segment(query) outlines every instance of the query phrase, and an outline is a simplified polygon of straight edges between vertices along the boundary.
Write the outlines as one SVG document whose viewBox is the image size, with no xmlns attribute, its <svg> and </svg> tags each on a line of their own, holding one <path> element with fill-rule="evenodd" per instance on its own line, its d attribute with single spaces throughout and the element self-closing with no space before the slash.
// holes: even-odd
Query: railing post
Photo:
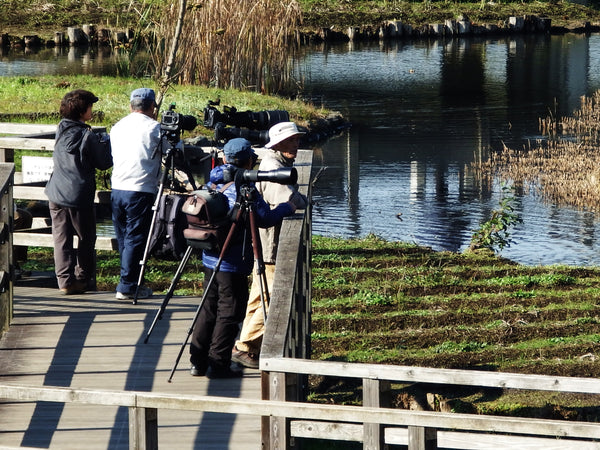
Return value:
<svg viewBox="0 0 600 450">
<path fill-rule="evenodd" d="M 287 429 L 289 425 L 286 417 L 279 417 L 273 416 L 269 419 L 270 424 L 269 428 L 268 447 L 264 447 L 273 450 L 286 450 L 290 448 L 288 440 L 289 433 Z M 271 372 L 266 374 L 269 381 L 268 393 L 269 391 L 269 400 L 281 401 L 285 401 L 287 388 L 286 383 L 286 374 L 278 372 Z"/>
<path fill-rule="evenodd" d="M 13 268 L 12 233 L 14 212 L 12 192 L 14 169 L 14 164 L 0 164 L 0 335 L 9 328 L 13 315 L 13 285 L 12 280 Z"/>
<path fill-rule="evenodd" d="M 0 162 L 5 163 L 10 163 L 14 162 L 14 149 L 12 148 L 0 148 Z"/>
<path fill-rule="evenodd" d="M 438 448 L 437 443 L 437 430 L 433 428 L 410 426 L 408 428 L 408 450 L 435 450 Z"/>
<path fill-rule="evenodd" d="M 310 358 L 311 308 L 311 209 L 309 205 L 302 216 L 298 213 L 294 216 L 283 220 L 280 236 L 274 282 L 271 292 L 271 304 L 261 350 L 261 357 Z M 262 392 L 263 400 L 294 401 L 302 401 L 306 398 L 307 375 L 301 374 L 262 371 Z M 263 450 L 292 449 L 297 447 L 295 440 L 289 433 L 290 421 L 287 417 L 264 416 L 261 425 Z M 298 168 L 298 182 L 300 191 L 311 198 L 310 177 L 312 165 L 312 151 L 300 149 L 294 166 Z"/>
<path fill-rule="evenodd" d="M 129 408 L 129 446 L 130 450 L 158 450 L 158 439 L 157 408 L 143 408 L 134 406 Z"/>
<path fill-rule="evenodd" d="M 371 379 L 363 379 L 363 406 L 367 407 L 384 408 L 390 406 L 390 401 L 389 392 L 391 388 L 391 383 L 385 380 Z M 385 444 L 384 427 L 377 423 L 365 423 L 363 426 L 363 449 L 368 450 L 378 450 L 383 449 Z"/>
</svg>

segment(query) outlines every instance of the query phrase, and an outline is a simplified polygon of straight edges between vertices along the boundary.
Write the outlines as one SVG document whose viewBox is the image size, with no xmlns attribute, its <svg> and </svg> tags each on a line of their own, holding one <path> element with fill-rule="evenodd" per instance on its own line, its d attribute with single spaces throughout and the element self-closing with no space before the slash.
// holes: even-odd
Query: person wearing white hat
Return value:
<svg viewBox="0 0 600 450">
<path fill-rule="evenodd" d="M 233 349 L 232 356 L 232 361 L 249 368 L 258 368 L 260 348 L 264 331 L 264 323 L 263 312 L 260 297 L 260 286 L 258 282 L 258 277 L 253 277 L 246 313 L 239 338 Z M 299 131 L 294 122 L 282 122 L 272 126 L 269 130 L 269 142 L 264 146 L 269 150 L 263 156 L 258 170 L 264 171 L 281 169 L 293 166 L 298 150 L 301 136 L 306 133 Z M 261 181 L 256 184 L 256 189 L 271 208 L 281 203 L 290 201 L 296 205 L 298 209 L 305 209 L 308 204 L 306 197 L 299 192 L 297 185 L 284 185 L 272 182 Z M 259 230 L 260 234 L 268 293 L 272 290 L 275 267 L 275 263 L 281 223 L 272 227 Z"/>
</svg>

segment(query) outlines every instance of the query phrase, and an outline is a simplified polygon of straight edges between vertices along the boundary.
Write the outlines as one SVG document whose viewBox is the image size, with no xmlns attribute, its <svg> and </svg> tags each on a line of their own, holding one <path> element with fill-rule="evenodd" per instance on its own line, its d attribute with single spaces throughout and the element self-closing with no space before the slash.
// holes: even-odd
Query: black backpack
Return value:
<svg viewBox="0 0 600 450">
<path fill-rule="evenodd" d="M 226 239 L 232 224 L 228 198 L 223 192 L 233 183 L 227 183 L 220 190 L 204 189 L 196 190 L 189 195 L 182 206 L 182 212 L 187 216 L 187 228 L 183 231 L 183 235 L 188 244 L 196 248 L 211 250 L 219 252 Z"/>
<path fill-rule="evenodd" d="M 181 259 L 184 254 L 187 247 L 183 232 L 187 226 L 186 215 L 181 213 L 181 209 L 188 195 L 174 194 L 163 194 L 160 199 L 156 216 L 152 235 L 149 246 L 149 254 L 159 258 L 172 259 Z"/>
</svg>

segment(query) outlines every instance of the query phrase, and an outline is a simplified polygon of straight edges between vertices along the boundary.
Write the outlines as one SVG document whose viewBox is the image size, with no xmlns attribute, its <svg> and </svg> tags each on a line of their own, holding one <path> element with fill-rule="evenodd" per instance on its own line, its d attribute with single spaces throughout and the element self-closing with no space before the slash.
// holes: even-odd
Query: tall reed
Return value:
<svg viewBox="0 0 600 450">
<path fill-rule="evenodd" d="M 232 88 L 269 93 L 289 92 L 295 84 L 293 77 L 294 35 L 296 27 L 301 20 L 301 12 L 296 0 L 213 0 L 189 2 L 184 18 L 178 53 L 172 72 L 174 81 L 186 84 L 199 84 L 220 88 Z M 165 61 L 167 52 L 174 33 L 177 19 L 177 4 L 165 8 L 157 27 L 157 35 L 161 38 L 155 52 L 158 61 Z"/>
<path fill-rule="evenodd" d="M 559 205 L 570 206 L 600 214 L 600 92 L 596 92 L 592 97 L 582 97 L 581 106 L 571 117 L 556 118 L 552 117 L 540 120 L 541 131 L 548 134 L 547 139 L 531 143 L 530 147 L 521 149 L 512 149 L 505 147 L 502 151 L 492 154 L 487 161 L 474 164 L 475 171 L 480 171 L 482 178 L 496 177 L 513 183 L 526 191 L 532 190 L 539 194 L 548 202 Z"/>
</svg>

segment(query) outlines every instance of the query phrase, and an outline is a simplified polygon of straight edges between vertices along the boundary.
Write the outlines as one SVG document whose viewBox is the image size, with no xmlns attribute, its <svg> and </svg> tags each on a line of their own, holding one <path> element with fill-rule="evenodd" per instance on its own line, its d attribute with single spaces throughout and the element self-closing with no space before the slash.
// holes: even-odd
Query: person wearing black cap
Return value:
<svg viewBox="0 0 600 450">
<path fill-rule="evenodd" d="M 250 224 L 241 224 L 225 254 L 211 285 L 193 328 L 190 349 L 191 374 L 195 376 L 205 375 L 211 378 L 229 378 L 243 376 L 243 371 L 231 368 L 232 351 L 239 328 L 244 316 L 248 299 L 248 277 L 252 271 L 254 261 L 250 232 L 244 233 L 244 227 Z M 248 140 L 241 138 L 236 138 L 227 142 L 224 147 L 224 165 L 214 168 L 210 174 L 210 182 L 219 190 L 227 183 L 229 174 L 239 169 L 251 169 L 256 161 L 256 155 Z M 258 227 L 269 227 L 295 212 L 297 206 L 291 202 L 284 202 L 271 209 L 257 193 L 254 210 Z M 204 281 L 205 287 L 215 271 L 219 255 L 216 251 L 203 250 L 202 259 L 205 271 Z M 229 200 L 230 209 L 234 207 L 238 198 L 238 193 L 235 183 L 230 183 L 223 192 Z"/>
<path fill-rule="evenodd" d="M 105 170 L 112 166 L 110 143 L 107 134 L 96 134 L 87 123 L 92 117 L 92 107 L 99 99 L 91 92 L 84 90 L 74 90 L 64 96 L 60 105 L 60 114 L 62 118 L 57 128 L 53 156 L 53 171 L 45 189 L 49 201 L 54 247 L 55 270 L 59 288 L 66 295 L 80 294 L 86 291 L 90 282 L 95 275 L 95 258 L 96 224 L 94 204 L 94 197 L 96 186 L 95 169 Z M 79 240 L 78 249 L 73 249 L 73 237 L 76 233 Z"/>
<path fill-rule="evenodd" d="M 137 287 L 145 246 L 152 221 L 152 209 L 159 187 L 161 172 L 162 145 L 167 145 L 161 137 L 161 125 L 155 118 L 155 91 L 148 88 L 139 88 L 132 92 L 130 98 L 130 113 L 113 126 L 110 133 L 114 166 L 111 179 L 111 193 L 112 217 L 121 260 L 120 279 L 116 289 L 116 299 L 133 299 L 138 289 L 138 299 L 152 297 L 152 290 L 146 286 Z"/>
</svg>

